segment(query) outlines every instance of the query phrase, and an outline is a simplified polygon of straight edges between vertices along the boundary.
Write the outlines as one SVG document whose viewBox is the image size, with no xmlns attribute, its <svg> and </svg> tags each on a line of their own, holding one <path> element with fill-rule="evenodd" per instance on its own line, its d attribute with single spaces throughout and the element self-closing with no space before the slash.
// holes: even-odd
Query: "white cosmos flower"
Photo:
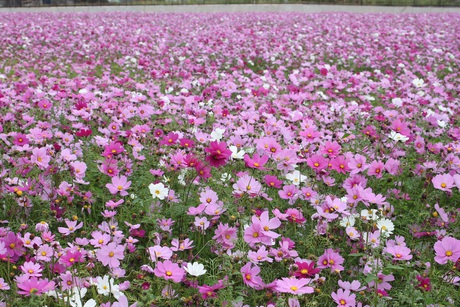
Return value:
<svg viewBox="0 0 460 307">
<path fill-rule="evenodd" d="M 291 181 L 292 183 L 293 184 L 297 186 L 301 184 L 300 183 L 304 182 L 307 180 L 307 176 L 302 175 L 298 170 L 296 170 L 291 173 L 289 173 L 285 176 L 287 180 Z"/>
<path fill-rule="evenodd" d="M 225 129 L 217 128 L 211 133 L 211 141 L 220 141 L 222 138 L 225 131 Z"/>
<path fill-rule="evenodd" d="M 241 150 L 238 151 L 238 147 L 231 145 L 229 148 L 231 151 L 232 152 L 231 159 L 235 159 L 240 160 L 244 158 L 245 152 L 245 151 L 241 149 Z"/>
<path fill-rule="evenodd" d="M 200 276 L 206 273 L 207 272 L 204 268 L 204 265 L 197 262 L 193 262 L 195 263 L 188 263 L 186 268 L 185 266 L 184 269 L 189 274 L 193 276 Z"/>
<path fill-rule="evenodd" d="M 443 120 L 437 120 L 437 123 L 439 127 L 444 128 L 446 127 L 447 123 Z"/>
<path fill-rule="evenodd" d="M 365 220 L 366 221 L 370 221 L 375 220 L 379 217 L 377 216 L 378 210 L 374 209 L 373 209 L 365 209 L 361 211 L 361 219 Z"/>
<path fill-rule="evenodd" d="M 386 237 L 390 236 L 394 230 L 394 225 L 392 221 L 388 219 L 384 218 L 377 221 L 377 227 L 380 231 L 381 236 Z"/>
<path fill-rule="evenodd" d="M 414 79 L 412 82 L 413 85 L 418 88 L 425 87 L 425 83 L 423 79 L 416 78 L 418 79 Z"/>
<path fill-rule="evenodd" d="M 157 198 L 161 200 L 163 200 L 167 195 L 168 197 L 169 189 L 165 187 L 163 183 L 160 183 L 154 184 L 153 183 L 149 185 L 149 189 L 151 194 L 154 199 Z"/>
<path fill-rule="evenodd" d="M 389 134 L 389 138 L 397 142 L 399 141 L 404 142 L 405 142 L 410 139 L 409 138 L 401 134 L 394 131 L 391 131 L 390 136 Z"/>
<path fill-rule="evenodd" d="M 343 217 L 340 222 L 340 226 L 345 227 L 353 227 L 355 223 L 355 217 L 352 215 Z"/>
</svg>

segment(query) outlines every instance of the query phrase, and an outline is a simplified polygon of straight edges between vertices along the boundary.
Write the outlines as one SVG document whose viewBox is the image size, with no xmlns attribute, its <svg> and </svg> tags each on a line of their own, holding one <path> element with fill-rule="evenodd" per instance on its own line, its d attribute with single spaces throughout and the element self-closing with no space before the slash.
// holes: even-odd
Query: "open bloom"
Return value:
<svg viewBox="0 0 460 307">
<path fill-rule="evenodd" d="M 434 246 L 435 251 L 436 255 L 434 259 L 437 263 L 441 264 L 445 264 L 449 261 L 456 262 L 460 257 L 460 240 L 450 237 L 444 237 L 441 241 L 437 241 Z"/>
<path fill-rule="evenodd" d="M 451 192 L 451 188 L 455 186 L 455 181 L 453 177 L 449 174 L 441 174 L 443 175 L 438 175 L 433 178 L 432 181 L 434 188 L 444 191 L 446 191 Z"/>
<path fill-rule="evenodd" d="M 276 290 L 279 292 L 286 293 L 290 293 L 295 295 L 299 295 L 303 294 L 312 293 L 314 292 L 314 288 L 306 285 L 310 284 L 311 279 L 301 278 L 302 279 L 290 278 L 282 278 L 281 280 L 277 280 L 276 283 Z"/>
<path fill-rule="evenodd" d="M 184 270 L 189 274 L 193 276 L 199 276 L 203 275 L 208 271 L 204 269 L 204 265 L 197 262 L 193 262 L 195 263 L 188 263 L 186 267 L 184 267 Z"/>
<path fill-rule="evenodd" d="M 332 297 L 337 304 L 337 306 L 350 307 L 356 306 L 356 302 L 355 300 L 356 296 L 355 294 L 351 294 L 350 290 L 337 289 L 339 290 L 338 291 L 331 294 Z"/>
<path fill-rule="evenodd" d="M 124 252 L 125 246 L 123 245 L 117 245 L 117 243 L 113 242 L 112 242 L 107 245 L 102 247 L 101 248 L 97 253 L 97 258 L 104 266 L 108 266 L 107 265 L 111 268 L 115 268 L 120 266 L 120 260 L 124 259 Z"/>
<path fill-rule="evenodd" d="M 209 154 L 206 158 L 206 160 L 211 166 L 218 167 L 225 165 L 228 160 L 231 156 L 232 155 L 232 151 L 227 148 L 227 144 L 224 142 L 212 141 L 214 142 L 210 142 L 209 147 L 204 150 Z"/>
<path fill-rule="evenodd" d="M 120 176 L 122 177 L 114 176 L 116 177 L 112 177 L 112 183 L 110 183 L 106 184 L 106 186 L 109 190 L 111 194 L 115 195 L 119 192 L 121 196 L 125 196 L 129 194 L 125 191 L 130 187 L 132 181 L 128 181 L 126 176 Z"/>
<path fill-rule="evenodd" d="M 169 192 L 169 189 L 165 187 L 163 183 L 160 183 L 154 184 L 153 183 L 149 185 L 149 190 L 152 195 L 153 199 L 157 198 L 161 200 L 168 196 Z"/>
<path fill-rule="evenodd" d="M 260 269 L 261 268 L 256 265 L 252 266 L 252 262 L 248 262 L 245 266 L 242 267 L 240 271 L 242 275 L 244 284 L 252 288 L 259 290 L 259 289 L 263 289 L 265 287 L 264 283 L 262 279 L 258 274 L 260 273 Z"/>
<path fill-rule="evenodd" d="M 154 270 L 154 274 L 158 277 L 165 278 L 163 279 L 171 280 L 177 283 L 181 281 L 185 275 L 185 271 L 181 268 L 180 269 L 179 265 L 168 260 L 167 260 L 163 262 L 157 262 L 157 266 Z"/>
</svg>

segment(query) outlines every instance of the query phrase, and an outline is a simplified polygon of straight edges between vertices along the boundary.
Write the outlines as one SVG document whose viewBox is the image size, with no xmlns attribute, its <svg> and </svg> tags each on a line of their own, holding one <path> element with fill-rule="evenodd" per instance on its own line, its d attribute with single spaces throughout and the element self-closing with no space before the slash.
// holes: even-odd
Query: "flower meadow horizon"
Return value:
<svg viewBox="0 0 460 307">
<path fill-rule="evenodd" d="M 116 13 L 85 14 L 17 13 L 0 16 L 0 306 L 317 306 L 458 306 L 460 302 L 460 190 L 460 14 L 241 13 L 237 14 L 160 14 Z"/>
</svg>

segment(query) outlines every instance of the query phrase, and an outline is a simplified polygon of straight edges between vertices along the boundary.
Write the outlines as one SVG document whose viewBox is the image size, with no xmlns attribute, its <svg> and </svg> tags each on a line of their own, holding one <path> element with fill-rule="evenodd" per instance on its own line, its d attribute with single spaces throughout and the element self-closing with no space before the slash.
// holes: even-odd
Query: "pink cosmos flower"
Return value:
<svg viewBox="0 0 460 307">
<path fill-rule="evenodd" d="M 227 144 L 224 142 L 212 141 L 214 142 L 210 142 L 209 147 L 205 148 L 205 152 L 209 154 L 206 156 L 206 160 L 211 166 L 218 167 L 225 165 L 228 160 L 232 154 L 231 150 L 227 149 Z"/>
<path fill-rule="evenodd" d="M 55 283 L 46 279 L 39 279 L 35 277 L 31 277 L 30 279 L 26 279 L 20 280 L 17 284 L 18 290 L 19 288 L 18 294 L 24 295 L 27 296 L 35 295 L 40 296 L 44 293 L 48 291 L 53 290 L 55 286 Z"/>
<path fill-rule="evenodd" d="M 320 152 L 323 154 L 327 155 L 330 157 L 334 157 L 338 155 L 340 153 L 341 147 L 337 142 L 326 141 L 322 147 L 320 148 Z"/>
<path fill-rule="evenodd" d="M 246 174 L 241 177 L 238 180 L 233 186 L 233 188 L 237 194 L 241 194 L 246 193 L 250 195 L 256 195 L 260 194 L 262 189 L 262 185 L 253 177 L 249 175 Z"/>
<path fill-rule="evenodd" d="M 368 165 L 366 163 L 366 157 L 358 154 L 348 162 L 348 166 L 350 169 L 351 170 L 350 175 L 354 175 L 367 169 L 368 167 Z"/>
<path fill-rule="evenodd" d="M 438 175 L 433 178 L 432 181 L 434 188 L 444 191 L 451 192 L 451 188 L 455 186 L 455 181 L 453 177 L 449 174 L 441 174 L 443 175 Z"/>
<path fill-rule="evenodd" d="M 231 227 L 230 228 L 228 224 L 225 224 L 219 223 L 215 232 L 215 235 L 213 236 L 213 240 L 215 240 L 219 243 L 223 245 L 224 248 L 233 248 L 234 245 L 237 240 L 237 228 L 235 227 Z"/>
<path fill-rule="evenodd" d="M 252 268 L 252 264 L 253 263 L 249 262 L 244 266 L 242 267 L 240 271 L 242 275 L 244 284 L 254 289 L 259 290 L 264 288 L 264 283 L 262 279 L 258 274 L 260 273 L 260 268 L 256 265 L 255 264 Z"/>
<path fill-rule="evenodd" d="M 108 266 L 107 265 L 111 268 L 116 268 L 120 266 L 120 260 L 124 259 L 124 252 L 125 246 L 123 245 L 119 245 L 115 242 L 112 242 L 107 245 L 100 248 L 97 252 L 97 260 L 101 262 L 104 266 Z"/>
<path fill-rule="evenodd" d="M 351 282 L 352 283 L 340 280 L 339 279 L 338 284 L 341 288 L 345 290 L 358 291 L 362 291 L 366 289 L 366 287 L 361 287 L 361 283 L 357 280 L 354 280 Z"/>
<path fill-rule="evenodd" d="M 15 234 L 16 233 L 9 231 L 6 236 L 2 238 L 0 238 L 0 242 L 4 242 L 4 248 L 6 248 L 6 252 L 3 256 L 10 257 L 11 261 L 15 262 L 19 257 L 23 255 L 23 252 L 25 252 L 25 250 L 23 246 L 24 244 L 19 235 Z"/>
<path fill-rule="evenodd" d="M 105 146 L 104 151 L 102 154 L 104 157 L 111 158 L 115 155 L 120 153 L 124 152 L 124 149 L 120 142 L 111 142 L 109 145 Z"/>
<path fill-rule="evenodd" d="M 163 278 L 167 280 L 171 280 L 177 283 L 181 281 L 184 277 L 185 275 L 185 271 L 181 268 L 180 268 L 178 264 L 174 263 L 169 260 L 167 260 L 163 262 L 158 261 L 156 267 L 154 270 L 154 274 L 158 277 Z"/>
<path fill-rule="evenodd" d="M 444 237 L 441 241 L 437 241 L 434 246 L 435 251 L 436 255 L 434 259 L 437 263 L 441 264 L 445 264 L 449 261 L 452 261 L 454 264 L 460 257 L 460 240 L 450 237 Z"/>
<path fill-rule="evenodd" d="M 41 148 L 34 148 L 32 151 L 31 162 L 36 164 L 39 168 L 43 170 L 47 168 L 48 168 L 51 157 L 47 154 L 47 150 L 46 146 Z"/>
<path fill-rule="evenodd" d="M 0 278 L 0 290 L 1 290 L 5 291 L 10 289 L 9 285 L 5 282 L 3 278 Z"/>
<path fill-rule="evenodd" d="M 387 275 L 380 273 L 376 276 L 378 277 L 377 284 L 377 289 L 382 291 L 389 290 L 393 287 L 391 285 L 389 282 L 396 280 L 392 274 Z M 368 288 L 372 288 L 375 286 L 375 282 L 373 281 L 368 284 Z"/>
<path fill-rule="evenodd" d="M 77 226 L 78 221 L 73 221 L 66 219 L 65 222 L 67 226 L 67 228 L 63 227 L 58 227 L 58 231 L 65 236 L 67 236 L 79 229 L 82 228 L 83 224 L 83 222 L 80 222 Z"/>
<path fill-rule="evenodd" d="M 393 256 L 393 260 L 399 261 L 412 259 L 411 250 L 408 248 L 404 246 L 394 245 L 396 246 L 392 246 L 384 248 L 383 252 L 385 252 Z"/>
<path fill-rule="evenodd" d="M 110 183 L 106 184 L 106 186 L 109 190 L 111 194 L 116 195 L 119 191 L 121 196 L 125 196 L 129 194 L 125 191 L 130 187 L 132 181 L 128 181 L 126 176 L 120 176 L 122 177 L 114 176 L 116 177 L 112 177 L 112 183 Z"/>
<path fill-rule="evenodd" d="M 250 157 L 247 153 L 244 157 L 244 160 L 247 167 L 262 170 L 266 170 L 266 168 L 264 166 L 267 162 L 269 158 L 267 155 L 259 156 L 258 154 L 254 154 L 254 155 L 251 159 Z"/>
<path fill-rule="evenodd" d="M 20 268 L 26 277 L 41 277 L 42 275 L 41 273 L 43 269 L 42 268 L 39 263 L 35 263 L 28 261 L 29 262 L 25 262 Z"/>
<path fill-rule="evenodd" d="M 309 286 L 307 286 L 311 281 L 311 279 L 301 278 L 303 279 L 289 278 L 282 278 L 281 280 L 277 280 L 276 282 L 276 286 L 275 287 L 276 291 L 283 293 L 290 293 L 296 295 L 300 295 L 304 294 L 313 293 L 314 292 L 314 288 Z"/>
<path fill-rule="evenodd" d="M 157 261 L 161 258 L 167 260 L 168 260 L 172 257 L 173 253 L 171 249 L 170 248 L 165 246 L 165 247 L 157 245 L 149 248 L 148 249 L 152 262 L 156 262 Z"/>
<path fill-rule="evenodd" d="M 105 245 L 109 242 L 110 242 L 111 238 L 109 234 L 102 233 L 101 231 L 93 231 L 90 235 L 94 238 L 90 240 L 89 239 L 89 243 L 95 247 L 101 247 Z"/>
<path fill-rule="evenodd" d="M 345 268 L 341 265 L 344 261 L 344 258 L 340 256 L 340 254 L 333 251 L 335 250 L 332 249 L 327 249 L 324 254 L 320 256 L 317 263 L 317 267 L 321 269 L 328 268 L 332 269 L 330 270 L 339 272 L 343 270 Z"/>
<path fill-rule="evenodd" d="M 337 304 L 337 306 L 344 307 L 352 307 L 356 306 L 356 296 L 355 294 L 351 294 L 350 290 L 346 289 L 347 290 L 339 289 L 338 290 L 338 291 L 331 294 L 332 297 Z"/>
<path fill-rule="evenodd" d="M 315 154 L 313 155 L 307 159 L 307 165 L 309 166 L 317 172 L 319 173 L 321 171 L 326 168 L 327 168 L 328 164 L 328 160 L 321 155 Z"/>
<path fill-rule="evenodd" d="M 385 165 L 380 161 L 373 161 L 369 166 L 368 171 L 368 175 L 371 176 L 376 176 L 376 178 L 381 178 L 382 176 L 383 170 L 385 169 Z"/>
<path fill-rule="evenodd" d="M 268 257 L 268 252 L 265 246 L 261 246 L 257 251 L 249 251 L 248 254 L 248 259 L 251 261 L 256 264 L 260 262 L 264 262 L 266 261 L 271 263 L 273 260 L 272 258 Z"/>
</svg>

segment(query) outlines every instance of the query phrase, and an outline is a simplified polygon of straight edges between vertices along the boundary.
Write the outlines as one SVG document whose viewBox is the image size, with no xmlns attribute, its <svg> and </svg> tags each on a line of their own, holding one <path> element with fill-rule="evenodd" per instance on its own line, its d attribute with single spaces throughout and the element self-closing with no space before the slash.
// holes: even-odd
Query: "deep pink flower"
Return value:
<svg viewBox="0 0 460 307">
<path fill-rule="evenodd" d="M 225 165 L 228 160 L 232 154 L 231 150 L 227 149 L 227 144 L 224 142 L 212 141 L 214 142 L 210 142 L 209 147 L 204 150 L 209 154 L 206 156 L 206 160 L 211 166 L 218 167 Z"/>
<path fill-rule="evenodd" d="M 269 186 L 275 188 L 280 188 L 282 183 L 281 179 L 280 181 L 276 176 L 269 175 L 266 175 L 264 178 L 265 183 Z"/>
<path fill-rule="evenodd" d="M 154 270 L 154 274 L 158 277 L 168 279 L 166 280 L 171 280 L 177 283 L 181 281 L 184 277 L 185 275 L 185 271 L 181 268 L 180 268 L 178 264 L 174 263 L 169 260 L 167 260 L 163 262 L 157 262 L 156 267 Z"/>
<path fill-rule="evenodd" d="M 431 283 L 430 278 L 425 277 L 418 275 L 416 277 L 419 283 L 417 286 L 418 288 L 422 289 L 422 290 L 427 292 L 431 291 Z"/>
<path fill-rule="evenodd" d="M 307 278 L 313 276 L 321 271 L 320 269 L 316 268 L 315 269 L 315 265 L 314 261 L 309 261 L 311 262 L 295 262 L 296 267 L 297 265 L 297 269 L 293 274 L 294 276 L 298 278 Z"/>
<path fill-rule="evenodd" d="M 118 142 L 112 142 L 104 148 L 104 152 L 102 154 L 104 157 L 111 158 L 115 155 L 116 155 L 125 151 L 122 145 Z"/>
<path fill-rule="evenodd" d="M 22 146 L 28 144 L 29 144 L 29 138 L 28 140 L 27 135 L 21 133 L 17 133 L 15 136 L 14 141 L 13 139 L 13 144 L 17 146 Z"/>
</svg>

